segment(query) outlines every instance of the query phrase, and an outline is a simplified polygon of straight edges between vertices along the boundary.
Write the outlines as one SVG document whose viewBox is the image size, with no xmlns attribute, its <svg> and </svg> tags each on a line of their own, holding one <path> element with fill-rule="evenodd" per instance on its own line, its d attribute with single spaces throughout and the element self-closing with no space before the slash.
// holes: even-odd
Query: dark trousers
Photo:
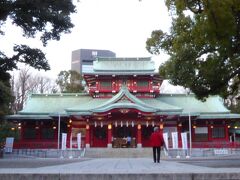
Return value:
<svg viewBox="0 0 240 180">
<path fill-rule="evenodd" d="M 160 163 L 160 157 L 161 151 L 161 147 L 153 147 L 153 159 L 155 163 L 158 162 L 156 163 Z"/>
</svg>

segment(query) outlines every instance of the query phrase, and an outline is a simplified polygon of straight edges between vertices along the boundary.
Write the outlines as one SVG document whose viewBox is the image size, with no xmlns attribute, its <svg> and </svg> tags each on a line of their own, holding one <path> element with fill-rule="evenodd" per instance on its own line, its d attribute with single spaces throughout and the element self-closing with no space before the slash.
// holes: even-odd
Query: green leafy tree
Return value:
<svg viewBox="0 0 240 180">
<path fill-rule="evenodd" d="M 84 88 L 81 83 L 83 78 L 82 77 L 79 73 L 75 71 L 70 70 L 68 71 L 62 71 L 58 74 L 58 78 L 57 78 L 56 82 L 59 86 L 60 87 L 60 91 L 64 93 L 78 93 L 83 91 L 84 89 Z"/>
<path fill-rule="evenodd" d="M 71 13 L 75 13 L 75 7 L 71 0 L 63 0 L 59 1 L 55 0 L 50 1 L 38 0 L 0 0 L 0 36 L 4 36 L 4 31 L 1 29 L 7 20 L 11 21 L 13 25 L 20 27 L 23 31 L 23 36 L 27 38 L 35 38 L 36 34 L 40 35 L 40 39 L 45 47 L 47 45 L 47 41 L 52 40 L 59 40 L 62 33 L 69 33 L 73 25 L 70 18 Z M 12 99 L 10 91 L 10 77 L 9 71 L 11 71 L 18 68 L 17 62 L 24 63 L 29 65 L 39 70 L 40 69 L 49 70 L 50 68 L 44 53 L 39 49 L 30 47 L 24 44 L 18 44 L 13 47 L 14 54 L 11 56 L 7 56 L 0 48 L 0 109 L 2 114 L 8 113 L 6 110 L 10 103 Z"/>
<path fill-rule="evenodd" d="M 13 97 L 11 95 L 11 90 L 9 86 L 10 86 L 10 84 L 2 81 L 0 81 L 0 118 L 1 120 L 6 113 L 10 113 L 9 108 L 9 103 L 7 102 L 11 102 L 13 101 Z"/>
<path fill-rule="evenodd" d="M 191 91 L 195 93 L 198 98 L 203 100 L 210 95 L 220 94 L 222 97 L 226 97 L 230 94 L 235 94 L 239 91 L 240 73 L 240 0 L 166 0 L 166 4 L 172 17 L 172 24 L 169 33 L 158 30 L 152 32 L 151 36 L 146 43 L 146 47 L 149 52 L 154 54 L 158 54 L 162 51 L 166 52 L 170 57 L 159 69 L 161 75 L 165 78 L 170 79 L 171 83 L 175 85 L 180 85 L 191 89 Z"/>
</svg>

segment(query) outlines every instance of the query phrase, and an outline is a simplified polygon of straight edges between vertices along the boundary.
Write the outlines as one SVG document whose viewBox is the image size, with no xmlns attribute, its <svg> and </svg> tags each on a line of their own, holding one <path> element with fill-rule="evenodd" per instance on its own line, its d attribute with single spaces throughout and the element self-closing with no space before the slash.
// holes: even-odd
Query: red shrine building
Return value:
<svg viewBox="0 0 240 180">
<path fill-rule="evenodd" d="M 240 120 L 240 115 L 231 113 L 223 104 L 223 100 L 218 96 L 211 96 L 204 102 L 197 100 L 193 94 L 167 94 L 161 93 L 160 88 L 163 81 L 155 71 L 155 66 L 153 61 L 149 58 L 97 58 L 94 62 L 92 71 L 83 75 L 88 93 L 53 94 L 32 94 L 29 98 L 24 109 L 15 115 L 8 116 L 8 120 L 15 122 L 20 132 L 20 139 L 14 142 L 14 148 L 32 148 L 36 149 L 51 148 L 60 148 L 61 136 L 62 133 L 67 133 L 67 147 L 70 147 L 70 137 L 74 148 L 76 146 L 77 134 L 81 132 L 81 143 L 83 147 L 90 148 L 94 147 L 121 148 L 126 147 L 133 148 L 150 147 L 149 138 L 154 126 L 159 126 L 162 131 L 169 134 L 169 147 L 172 143 L 171 132 L 178 132 L 179 147 L 181 147 L 181 132 L 188 132 L 188 144 L 190 139 L 194 148 L 229 147 L 239 147 L 240 135 L 240 129 L 237 125 Z M 126 145 L 126 137 L 130 137 L 131 141 Z M 189 136 L 191 131 L 191 138 Z"/>
</svg>

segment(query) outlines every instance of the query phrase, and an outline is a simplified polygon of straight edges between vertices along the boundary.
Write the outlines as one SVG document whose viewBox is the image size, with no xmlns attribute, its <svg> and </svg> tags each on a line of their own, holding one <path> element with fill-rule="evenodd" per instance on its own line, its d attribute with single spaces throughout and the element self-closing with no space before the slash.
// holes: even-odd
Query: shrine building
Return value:
<svg viewBox="0 0 240 180">
<path fill-rule="evenodd" d="M 93 70 L 83 75 L 87 88 L 87 93 L 45 94 L 33 94 L 29 97 L 24 109 L 17 114 L 13 115 L 7 117 L 9 121 L 15 122 L 20 133 L 20 139 L 14 142 L 14 148 L 52 149 L 61 148 L 61 133 L 67 133 L 67 147 L 70 147 L 70 138 L 72 143 L 73 147 L 77 147 L 77 134 L 81 132 L 81 143 L 82 147 L 90 148 L 95 147 L 118 148 L 142 148 L 150 146 L 149 138 L 154 126 L 159 126 L 162 131 L 169 133 L 169 144 L 171 148 L 171 132 L 178 132 L 179 145 L 181 148 L 181 132 L 188 132 L 188 141 L 192 140 L 192 148 L 200 148 L 223 147 L 239 147 L 240 135 L 240 127 L 236 126 L 240 119 L 240 115 L 231 113 L 223 104 L 223 99 L 218 96 L 210 96 L 204 102 L 196 99 L 194 94 L 167 94 L 161 93 L 160 88 L 163 80 L 155 70 L 154 62 L 149 58 L 96 58 L 93 65 Z M 131 137 L 130 145 L 126 144 L 125 137 Z"/>
</svg>

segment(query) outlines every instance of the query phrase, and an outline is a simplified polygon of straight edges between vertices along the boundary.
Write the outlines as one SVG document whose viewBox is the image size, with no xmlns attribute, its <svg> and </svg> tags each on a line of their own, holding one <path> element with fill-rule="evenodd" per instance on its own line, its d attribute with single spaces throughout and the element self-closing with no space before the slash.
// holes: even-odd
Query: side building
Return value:
<svg viewBox="0 0 240 180">
<path fill-rule="evenodd" d="M 203 148 L 240 147 L 239 124 L 240 118 L 240 114 L 233 114 L 224 106 L 223 101 L 219 96 L 211 96 L 203 102 L 196 99 L 194 94 L 164 94 L 159 91 L 163 80 L 154 70 L 154 62 L 149 58 L 98 58 L 93 62 L 93 71 L 82 74 L 88 87 L 88 92 L 83 94 L 78 93 L 66 94 L 32 94 L 28 100 L 26 106 L 22 111 L 15 115 L 7 116 L 8 120 L 15 122 L 19 129 L 21 135 L 20 140 L 14 143 L 14 148 L 58 148 L 60 145 L 58 141 L 61 133 L 67 133 L 67 146 L 77 147 L 77 135 L 81 132 L 82 146 L 87 148 L 96 147 L 121 148 L 150 147 L 149 139 L 154 126 L 158 126 L 163 132 L 168 133 L 168 143 L 171 148 L 174 143 L 171 134 L 174 132 L 178 134 L 178 143 L 180 148 L 182 146 L 181 137 L 182 132 L 188 132 L 188 146 L 192 145 L 193 148 Z M 125 139 L 130 136 L 131 140 L 130 146 L 127 146 Z"/>
<path fill-rule="evenodd" d="M 71 71 L 72 70 L 76 71 L 81 74 L 84 73 L 91 71 L 92 71 L 93 67 L 93 61 L 94 61 L 96 57 L 116 57 L 116 54 L 113 52 L 109 50 L 90 49 L 89 49 L 80 49 L 72 51 L 71 67 Z"/>
</svg>

